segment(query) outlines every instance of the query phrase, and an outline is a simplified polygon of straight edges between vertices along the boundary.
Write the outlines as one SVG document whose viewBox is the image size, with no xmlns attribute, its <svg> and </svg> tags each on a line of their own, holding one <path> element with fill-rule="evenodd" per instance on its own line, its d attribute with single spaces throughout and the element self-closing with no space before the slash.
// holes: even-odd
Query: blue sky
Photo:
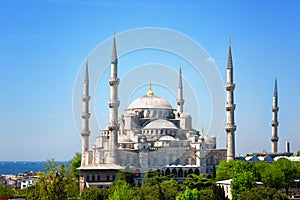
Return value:
<svg viewBox="0 0 300 200">
<path fill-rule="evenodd" d="M 114 30 L 118 33 L 137 28 L 156 27 L 171 29 L 187 35 L 203 47 L 214 60 L 224 82 L 227 53 L 227 41 L 231 36 L 236 87 L 235 98 L 237 106 L 236 113 L 236 123 L 238 127 L 236 134 L 236 153 L 241 154 L 266 150 L 270 151 L 272 97 L 275 77 L 278 77 L 279 101 L 279 151 L 284 151 L 285 140 L 291 141 L 291 151 L 300 151 L 300 138 L 298 129 L 300 108 L 299 80 L 300 72 L 299 5 L 299 1 L 195 1 L 114 1 L 46 0 L 42 1 L 34 0 L 23 1 L 11 0 L 0 0 L 0 88 L 2 92 L 0 108 L 1 129 L 0 134 L 0 160 L 43 160 L 54 157 L 58 160 L 67 160 L 73 157 L 74 153 L 81 150 L 81 144 L 73 118 L 72 104 L 73 86 L 85 57 L 100 43 L 111 37 Z M 203 125 L 208 126 L 208 121 L 203 114 Z M 225 143 L 220 139 L 219 147 L 224 149 Z M 91 130 L 94 136 L 99 134 L 99 130 Z M 129 63 L 124 55 L 124 63 Z M 224 132 L 219 136 L 225 138 Z M 133 55 L 132 59 L 139 59 Z M 172 59 L 169 55 L 166 59 Z"/>
</svg>

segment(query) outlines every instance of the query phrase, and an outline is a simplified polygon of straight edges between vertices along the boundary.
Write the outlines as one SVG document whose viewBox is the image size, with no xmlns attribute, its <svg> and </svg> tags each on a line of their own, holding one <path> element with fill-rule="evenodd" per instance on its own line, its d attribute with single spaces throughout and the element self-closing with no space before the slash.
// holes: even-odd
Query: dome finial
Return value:
<svg viewBox="0 0 300 200">
<path fill-rule="evenodd" d="M 204 126 L 202 124 L 202 130 L 201 135 L 203 138 L 205 134 L 204 131 Z"/>
<path fill-rule="evenodd" d="M 152 91 L 152 83 L 150 80 L 149 87 L 149 91 L 147 92 L 147 96 L 153 96 L 154 94 Z"/>
</svg>

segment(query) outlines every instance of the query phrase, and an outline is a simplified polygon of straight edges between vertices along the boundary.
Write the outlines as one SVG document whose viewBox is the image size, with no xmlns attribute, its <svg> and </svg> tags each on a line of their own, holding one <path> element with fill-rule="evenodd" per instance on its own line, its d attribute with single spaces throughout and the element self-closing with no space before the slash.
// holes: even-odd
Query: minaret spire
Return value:
<svg viewBox="0 0 300 200">
<path fill-rule="evenodd" d="M 278 124 L 279 126 L 278 117 L 278 113 L 279 109 L 278 104 L 278 99 L 277 82 L 277 78 L 275 79 L 274 92 L 273 98 L 272 115 L 272 123 L 271 121 L 272 129 L 272 135 L 271 139 L 272 143 L 272 153 L 277 153 L 278 149 L 278 142 L 279 138 L 278 135 Z"/>
<path fill-rule="evenodd" d="M 88 66 L 88 59 L 86 59 L 86 64 L 84 82 L 84 86 L 82 99 L 83 105 L 83 110 L 81 115 L 82 119 L 82 129 L 81 133 L 82 137 L 82 157 L 83 155 L 82 163 L 85 163 L 85 154 L 88 150 L 89 146 L 89 138 L 90 134 L 89 125 L 89 120 L 90 116 L 89 109 L 89 103 L 90 99 L 89 92 L 89 85 Z"/>
<path fill-rule="evenodd" d="M 109 158 L 107 162 L 112 163 L 116 163 L 117 161 L 117 152 L 118 132 L 119 128 L 118 119 L 118 108 L 120 103 L 118 99 L 118 89 L 119 81 L 120 81 L 118 77 L 118 63 L 116 47 L 116 36 L 114 32 L 114 34 L 112 47 L 111 68 L 111 76 L 109 80 L 110 90 L 110 98 L 108 104 L 110 111 L 110 118 L 108 127 L 110 131 L 110 140 L 109 144 L 110 152 Z"/>
<path fill-rule="evenodd" d="M 88 67 L 88 58 L 86 58 L 86 65 L 85 72 L 84 83 L 89 84 L 89 80 Z"/>
<path fill-rule="evenodd" d="M 111 61 L 112 65 L 113 63 L 117 65 L 118 61 L 117 57 L 116 44 L 116 40 L 115 31 L 114 34 L 113 41 L 112 50 L 112 54 Z"/>
<path fill-rule="evenodd" d="M 182 77 L 182 66 L 180 65 L 179 73 L 178 86 L 178 98 L 176 102 L 177 102 L 178 108 L 178 112 L 181 113 L 183 112 L 183 106 L 184 102 L 183 95 Z"/>
<path fill-rule="evenodd" d="M 234 103 L 234 93 L 235 85 L 233 82 L 233 66 L 231 50 L 231 40 L 229 39 L 228 59 L 227 68 L 227 82 L 225 86 L 225 87 L 227 94 L 227 100 L 225 108 L 226 108 L 227 115 L 227 119 L 225 127 L 225 129 L 227 133 L 227 160 L 233 160 L 235 157 L 235 135 L 236 127 L 234 119 L 234 113 L 236 105 Z"/>
</svg>

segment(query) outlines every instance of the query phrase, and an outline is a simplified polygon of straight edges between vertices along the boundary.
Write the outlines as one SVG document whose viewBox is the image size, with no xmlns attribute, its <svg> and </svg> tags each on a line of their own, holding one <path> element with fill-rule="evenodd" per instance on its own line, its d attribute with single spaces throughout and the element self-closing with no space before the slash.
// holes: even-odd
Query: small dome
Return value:
<svg viewBox="0 0 300 200">
<path fill-rule="evenodd" d="M 173 110 L 172 106 L 164 99 L 158 96 L 151 96 L 145 95 L 135 100 L 129 105 L 128 109 L 171 109 Z"/>
<path fill-rule="evenodd" d="M 176 140 L 174 137 L 170 136 L 163 136 L 158 140 L 163 141 L 169 141 Z"/>
<path fill-rule="evenodd" d="M 178 129 L 173 123 L 167 120 L 162 119 L 159 119 L 155 120 L 147 124 L 144 128 L 145 129 L 175 129 L 173 130 Z"/>
<path fill-rule="evenodd" d="M 184 112 L 180 114 L 180 118 L 190 118 L 191 116 L 188 112 L 184 111 Z"/>
</svg>

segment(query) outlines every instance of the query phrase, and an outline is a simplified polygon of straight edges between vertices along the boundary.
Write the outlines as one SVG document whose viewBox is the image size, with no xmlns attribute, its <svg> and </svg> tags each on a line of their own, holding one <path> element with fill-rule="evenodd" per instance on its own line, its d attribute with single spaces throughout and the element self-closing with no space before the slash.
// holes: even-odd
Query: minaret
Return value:
<svg viewBox="0 0 300 200">
<path fill-rule="evenodd" d="M 236 127 L 234 119 L 234 113 L 236 105 L 234 103 L 234 93 L 235 85 L 233 82 L 233 67 L 231 51 L 231 42 L 229 38 L 228 64 L 227 65 L 227 82 L 225 86 L 225 87 L 227 94 L 227 100 L 225 108 L 226 108 L 227 116 L 227 121 L 225 127 L 225 129 L 227 133 L 227 161 L 232 160 L 235 158 L 235 135 Z"/>
<path fill-rule="evenodd" d="M 272 123 L 271 121 L 272 129 L 272 135 L 271 139 L 272 143 L 272 153 L 277 153 L 278 149 L 278 139 L 279 141 L 278 134 L 278 124 L 279 126 L 278 117 L 278 113 L 279 109 L 278 104 L 278 99 L 277 82 L 277 77 L 275 80 L 274 92 L 273 101 L 272 113 L 273 111 L 272 118 Z"/>
<path fill-rule="evenodd" d="M 178 83 L 178 97 L 177 102 L 176 100 L 178 107 L 178 111 L 180 115 L 183 111 L 183 105 L 185 101 L 184 102 L 183 95 L 182 79 L 182 68 L 180 64 L 179 76 Z"/>
<path fill-rule="evenodd" d="M 108 127 L 110 131 L 110 140 L 109 145 L 110 159 L 108 162 L 112 163 L 116 163 L 117 161 L 117 152 L 118 132 L 119 128 L 118 121 L 118 108 L 120 103 L 118 99 L 118 89 L 119 81 L 117 70 L 117 66 L 118 62 L 116 48 L 116 38 L 114 33 L 114 35 L 112 48 L 111 67 L 111 76 L 109 80 L 110 90 L 110 98 L 108 104 L 110 111 L 110 118 Z"/>
<path fill-rule="evenodd" d="M 88 151 L 89 145 L 89 138 L 90 134 L 89 125 L 89 120 L 90 116 L 89 109 L 89 103 L 90 99 L 89 92 L 89 85 L 88 66 L 88 58 L 86 61 L 86 65 L 84 83 L 83 94 L 82 98 L 83 106 L 83 110 L 81 115 L 82 119 L 82 129 L 81 133 L 82 137 L 82 154 L 83 158 L 85 156 L 84 154 Z M 81 163 L 85 163 L 84 161 Z"/>
</svg>

